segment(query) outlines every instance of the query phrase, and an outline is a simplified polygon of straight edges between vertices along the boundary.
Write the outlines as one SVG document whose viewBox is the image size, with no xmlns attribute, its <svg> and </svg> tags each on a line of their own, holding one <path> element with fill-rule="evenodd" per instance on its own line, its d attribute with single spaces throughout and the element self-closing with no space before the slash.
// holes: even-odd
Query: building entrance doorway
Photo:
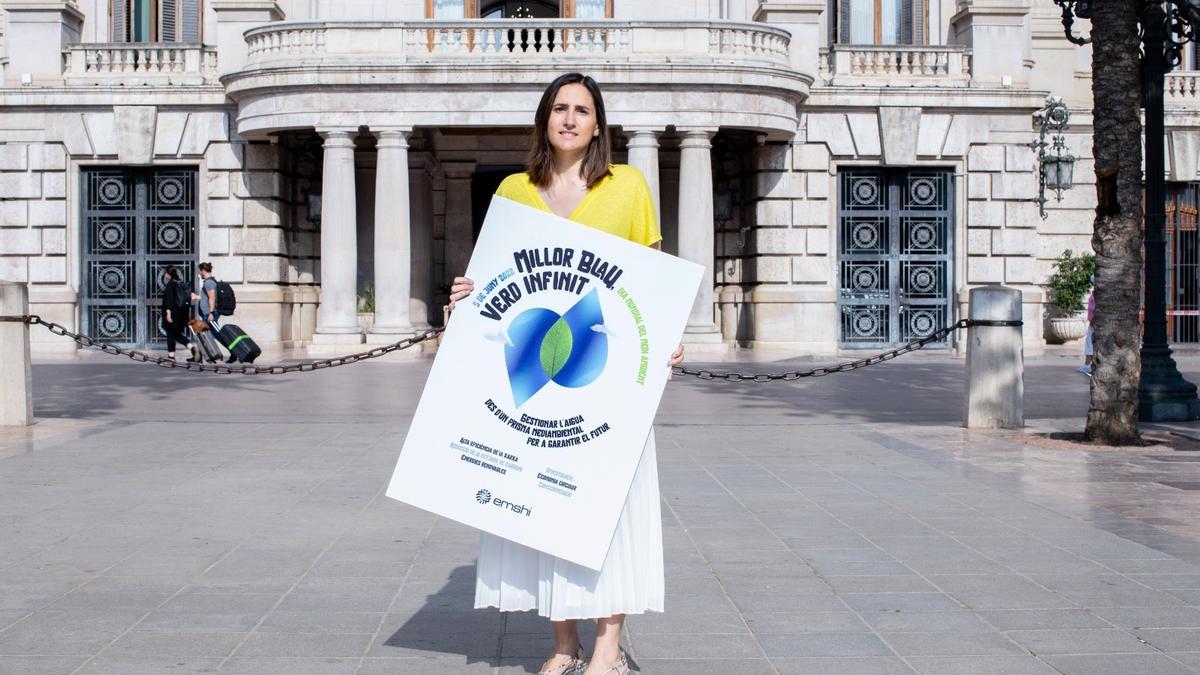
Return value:
<svg viewBox="0 0 1200 675">
<path fill-rule="evenodd" d="M 473 227 L 472 234 L 472 244 L 477 239 L 492 198 L 503 180 L 509 175 L 524 171 L 524 165 L 487 165 L 478 167 L 472 175 L 471 182 L 472 214 Z"/>
<path fill-rule="evenodd" d="M 952 171 L 939 169 L 902 169 L 854 168 L 839 172 L 839 345 L 844 348 L 873 348 L 897 346 L 928 336 L 947 325 L 952 321 L 953 190 Z"/>
<path fill-rule="evenodd" d="M 1179 344 L 1191 344 L 1200 343 L 1200 254 L 1197 224 L 1199 183 L 1177 183 L 1168 185 L 1166 209 L 1167 265 L 1166 303 L 1167 307 L 1168 336 L 1171 342 Z"/>
<path fill-rule="evenodd" d="M 164 269 L 176 266 L 185 282 L 195 284 L 197 261 L 197 170 L 190 167 L 166 168 L 91 168 L 82 170 L 82 325 L 83 331 L 102 342 L 131 347 L 156 346 L 166 340 L 161 325 L 160 299 Z"/>
</svg>

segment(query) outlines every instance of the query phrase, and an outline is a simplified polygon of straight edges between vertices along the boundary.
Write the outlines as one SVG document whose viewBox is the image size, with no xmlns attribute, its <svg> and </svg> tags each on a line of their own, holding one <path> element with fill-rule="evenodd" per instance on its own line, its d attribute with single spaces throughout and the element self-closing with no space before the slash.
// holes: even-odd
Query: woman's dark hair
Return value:
<svg viewBox="0 0 1200 675">
<path fill-rule="evenodd" d="M 590 140 L 581 169 L 581 175 L 589 189 L 610 173 L 610 166 L 612 162 L 612 148 L 601 91 L 594 79 L 575 71 L 558 77 L 545 90 L 536 111 L 532 143 L 526 162 L 526 171 L 534 185 L 540 188 L 549 187 L 553 170 L 553 147 L 550 142 L 548 130 L 549 120 L 557 94 L 564 85 L 581 84 L 587 89 L 593 98 L 598 135 Z"/>
<path fill-rule="evenodd" d="M 207 262 L 203 262 L 198 265 L 198 269 L 202 271 L 212 273 L 212 267 L 211 263 Z"/>
<path fill-rule="evenodd" d="M 180 279 L 180 274 L 178 269 L 174 266 L 169 266 L 164 270 L 170 280 L 178 282 Z"/>
</svg>

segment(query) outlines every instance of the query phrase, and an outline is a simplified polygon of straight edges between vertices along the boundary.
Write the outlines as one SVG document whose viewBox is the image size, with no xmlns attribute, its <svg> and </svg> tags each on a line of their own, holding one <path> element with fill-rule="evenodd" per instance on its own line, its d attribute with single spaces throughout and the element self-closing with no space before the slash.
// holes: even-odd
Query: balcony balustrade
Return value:
<svg viewBox="0 0 1200 675">
<path fill-rule="evenodd" d="M 217 53 L 215 48 L 194 44 L 168 43 L 93 43 L 76 45 L 64 50 L 64 80 L 67 85 L 115 85 L 128 86 L 151 85 L 190 85 L 215 84 L 217 80 Z"/>
<path fill-rule="evenodd" d="M 837 45 L 822 50 L 819 65 L 819 76 L 828 85 L 859 85 L 883 87 L 931 86 L 966 86 L 971 78 L 969 49 L 957 46 L 889 45 Z"/>
<path fill-rule="evenodd" d="M 457 62 L 463 60 L 491 62 L 554 62 L 578 60 L 636 61 L 645 57 L 694 57 L 712 60 L 772 62 L 781 66 L 787 66 L 789 39 L 787 32 L 764 25 L 721 22 L 652 22 L 556 20 L 488 20 L 397 22 L 316 22 L 272 24 L 246 32 L 248 67 L 279 60 L 373 56 L 413 62 Z"/>
</svg>

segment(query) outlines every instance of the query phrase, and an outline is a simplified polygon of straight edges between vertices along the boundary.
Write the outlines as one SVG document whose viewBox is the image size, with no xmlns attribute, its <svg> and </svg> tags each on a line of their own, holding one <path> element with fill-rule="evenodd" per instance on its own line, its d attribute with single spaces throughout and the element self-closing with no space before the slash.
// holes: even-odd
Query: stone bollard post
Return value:
<svg viewBox="0 0 1200 675">
<path fill-rule="evenodd" d="M 1016 429 L 1024 426 L 1023 403 L 1023 350 L 1021 326 L 977 326 L 967 329 L 966 388 L 963 413 L 963 425 L 967 428 Z M 973 320 L 1022 321 L 1022 298 L 1019 290 L 993 285 L 970 290 L 968 316 Z"/>
<path fill-rule="evenodd" d="M 33 423 L 32 403 L 29 326 L 23 323 L 11 322 L 0 322 L 0 426 L 25 426 Z M 28 314 L 28 296 L 25 284 L 4 281 L 0 281 L 0 316 L 22 316 Z"/>
</svg>

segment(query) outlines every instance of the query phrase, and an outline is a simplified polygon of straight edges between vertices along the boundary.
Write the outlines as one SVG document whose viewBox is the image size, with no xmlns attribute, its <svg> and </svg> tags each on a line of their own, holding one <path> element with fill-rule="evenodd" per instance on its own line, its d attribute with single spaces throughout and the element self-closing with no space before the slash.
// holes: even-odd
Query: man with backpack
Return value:
<svg viewBox="0 0 1200 675">
<path fill-rule="evenodd" d="M 231 286 L 227 283 L 216 280 L 212 271 L 212 264 L 208 262 L 201 262 L 198 267 L 202 282 L 200 292 L 198 296 L 200 317 L 209 327 L 214 336 L 219 336 L 220 328 L 217 322 L 223 316 L 231 316 L 237 303 Z M 235 358 L 232 353 L 227 362 L 233 362 Z"/>
</svg>

